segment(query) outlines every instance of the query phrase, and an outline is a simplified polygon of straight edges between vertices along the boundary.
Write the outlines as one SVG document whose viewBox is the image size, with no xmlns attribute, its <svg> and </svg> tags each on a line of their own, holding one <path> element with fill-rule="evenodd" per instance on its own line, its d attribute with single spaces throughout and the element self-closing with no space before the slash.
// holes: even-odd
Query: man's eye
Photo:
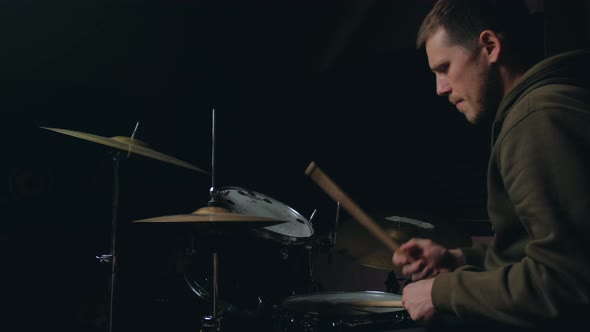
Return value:
<svg viewBox="0 0 590 332">
<path fill-rule="evenodd" d="M 432 72 L 435 74 L 446 74 L 448 70 L 449 66 L 449 64 L 441 64 L 433 69 Z"/>
</svg>

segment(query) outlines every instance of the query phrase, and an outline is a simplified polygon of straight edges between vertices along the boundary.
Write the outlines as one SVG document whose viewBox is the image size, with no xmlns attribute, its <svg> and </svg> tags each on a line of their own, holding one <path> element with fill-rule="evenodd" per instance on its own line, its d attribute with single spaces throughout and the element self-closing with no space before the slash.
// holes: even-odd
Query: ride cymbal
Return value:
<svg viewBox="0 0 590 332">
<path fill-rule="evenodd" d="M 80 132 L 71 130 L 45 127 L 41 127 L 41 128 L 67 135 L 100 144 L 119 149 L 129 153 L 133 153 L 179 166 L 207 174 L 208 172 L 181 160 L 177 159 L 156 151 L 147 147 L 147 145 L 139 140 L 132 138 L 123 136 L 105 137 L 88 133 Z"/>
</svg>

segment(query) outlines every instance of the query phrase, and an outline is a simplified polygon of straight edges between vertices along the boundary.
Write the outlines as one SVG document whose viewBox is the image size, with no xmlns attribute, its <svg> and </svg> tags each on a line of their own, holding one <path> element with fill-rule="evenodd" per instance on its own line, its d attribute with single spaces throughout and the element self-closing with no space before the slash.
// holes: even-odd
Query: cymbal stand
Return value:
<svg viewBox="0 0 590 332">
<path fill-rule="evenodd" d="M 332 262 L 332 249 L 336 244 L 336 239 L 339 221 L 340 219 L 340 212 L 341 208 L 340 201 L 337 201 L 335 220 L 333 231 L 328 234 L 329 245 L 328 258 L 328 263 L 331 264 Z"/>
<path fill-rule="evenodd" d="M 336 239 L 338 226 L 340 218 L 340 214 L 341 208 L 340 201 L 337 201 L 336 211 L 335 218 L 335 222 L 333 231 L 331 239 L 331 245 L 333 248 L 336 244 Z"/>
<path fill-rule="evenodd" d="M 113 158 L 113 187 L 112 210 L 112 228 L 111 251 L 111 275 L 109 289 L 109 332 L 112 332 L 113 320 L 114 299 L 115 281 L 117 266 L 115 247 L 116 249 L 117 221 L 118 200 L 119 192 L 119 174 L 120 152 L 117 152 Z"/>
<path fill-rule="evenodd" d="M 202 318 L 202 323 L 201 332 L 210 331 L 221 331 L 221 316 L 217 313 L 218 291 L 218 254 L 216 246 L 213 250 L 212 258 L 213 270 L 212 283 L 211 310 L 211 314 Z M 208 203 L 209 206 L 220 206 L 216 199 L 218 194 L 215 185 L 215 150 L 216 146 L 215 141 L 215 108 L 212 111 L 212 167 L 211 171 L 212 179 L 212 184 L 210 190 L 210 195 L 211 199 Z"/>
<path fill-rule="evenodd" d="M 112 332 L 113 328 L 114 295 L 115 285 L 115 280 L 117 267 L 116 254 L 115 250 L 116 246 L 118 198 L 119 192 L 119 168 L 121 152 L 116 152 L 113 156 L 113 183 L 112 206 L 111 240 L 110 253 L 101 255 L 95 257 L 102 263 L 111 263 L 111 273 L 109 281 L 109 306 L 108 321 L 109 327 L 108 331 Z"/>
<path fill-rule="evenodd" d="M 109 281 L 109 304 L 108 323 L 109 327 L 107 331 L 112 332 L 113 330 L 114 302 L 116 273 L 117 271 L 116 250 L 118 205 L 119 197 L 119 173 L 121 156 L 121 152 L 115 152 L 113 156 L 113 187 L 112 198 L 111 221 L 111 238 L 110 253 L 95 257 L 102 263 L 111 263 L 111 273 Z M 133 139 L 140 123 L 138 121 L 130 138 Z M 128 159 L 132 151 L 128 151 L 127 157 Z"/>
<path fill-rule="evenodd" d="M 216 138 L 215 131 L 216 126 L 215 123 L 215 109 L 212 109 L 212 139 L 211 162 L 211 186 L 209 191 L 211 200 L 208 202 L 208 206 L 222 206 L 217 199 L 218 193 L 216 187 L 216 162 L 215 164 L 216 159 L 215 154 L 216 156 L 216 141 L 215 136 Z"/>
<path fill-rule="evenodd" d="M 212 294 L 211 299 L 212 303 L 211 310 L 211 315 L 203 317 L 201 330 L 202 332 L 209 331 L 221 331 L 221 316 L 219 316 L 217 311 L 218 291 L 218 254 L 216 249 L 215 249 L 212 256 L 213 260 Z"/>
<path fill-rule="evenodd" d="M 316 287 L 316 285 L 313 279 L 313 257 L 312 253 L 313 247 L 313 241 L 310 243 L 305 244 L 305 248 L 307 252 L 307 265 L 308 263 L 307 270 L 308 268 L 307 274 L 308 282 L 306 286 L 307 286 L 307 292 L 310 293 L 315 291 Z M 313 226 L 313 222 L 316 215 L 317 209 L 314 209 L 308 220 Z"/>
</svg>

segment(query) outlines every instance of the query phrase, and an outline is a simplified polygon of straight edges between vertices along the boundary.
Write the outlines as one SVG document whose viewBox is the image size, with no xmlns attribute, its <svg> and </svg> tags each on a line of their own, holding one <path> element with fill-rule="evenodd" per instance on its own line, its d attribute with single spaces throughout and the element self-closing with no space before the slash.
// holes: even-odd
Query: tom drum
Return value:
<svg viewBox="0 0 590 332">
<path fill-rule="evenodd" d="M 313 227 L 309 220 L 292 208 L 282 203 L 275 199 L 260 193 L 250 190 L 238 187 L 223 187 L 218 190 L 218 199 L 223 205 L 234 213 L 252 215 L 274 218 L 287 221 L 287 222 L 261 228 L 252 230 L 256 235 L 262 238 L 273 240 L 285 245 L 295 245 L 308 243 L 314 232 Z"/>
</svg>

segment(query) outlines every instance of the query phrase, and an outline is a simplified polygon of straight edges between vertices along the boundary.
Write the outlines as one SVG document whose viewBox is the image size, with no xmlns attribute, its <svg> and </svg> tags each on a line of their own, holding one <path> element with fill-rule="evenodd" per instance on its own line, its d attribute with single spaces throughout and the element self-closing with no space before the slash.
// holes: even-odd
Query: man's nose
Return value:
<svg viewBox="0 0 590 332">
<path fill-rule="evenodd" d="M 442 78 L 437 78 L 436 83 L 436 85 L 437 95 L 441 96 L 445 96 L 450 94 L 452 89 L 450 85 L 446 79 Z"/>
</svg>

